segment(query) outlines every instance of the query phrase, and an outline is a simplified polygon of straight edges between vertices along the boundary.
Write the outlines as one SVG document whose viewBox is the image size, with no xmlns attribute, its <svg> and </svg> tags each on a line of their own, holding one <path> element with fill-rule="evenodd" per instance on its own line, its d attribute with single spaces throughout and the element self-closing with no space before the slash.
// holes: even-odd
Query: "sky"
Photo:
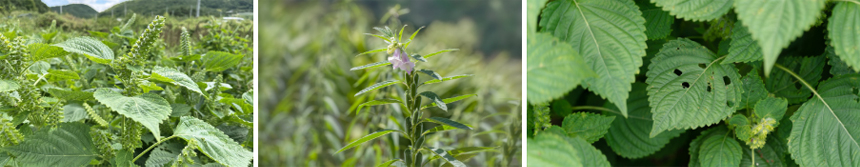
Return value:
<svg viewBox="0 0 860 167">
<path fill-rule="evenodd" d="M 88 5 L 96 10 L 96 11 L 101 12 L 111 7 L 112 6 L 127 0 L 42 0 L 47 6 L 51 7 L 55 6 L 59 6 L 69 4 L 84 4 Z"/>
</svg>

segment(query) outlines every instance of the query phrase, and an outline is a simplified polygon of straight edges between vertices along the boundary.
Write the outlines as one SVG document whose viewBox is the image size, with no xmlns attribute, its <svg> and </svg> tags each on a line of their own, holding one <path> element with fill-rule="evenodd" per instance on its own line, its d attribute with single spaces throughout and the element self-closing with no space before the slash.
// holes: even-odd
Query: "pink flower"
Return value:
<svg viewBox="0 0 860 167">
<path fill-rule="evenodd" d="M 400 48 L 398 48 L 394 50 L 394 54 L 390 57 L 388 57 L 388 61 L 392 63 L 394 69 L 401 68 L 399 69 L 404 70 L 407 71 L 411 76 L 411 70 L 412 72 L 415 65 L 414 62 L 411 62 L 406 53 L 401 51 Z"/>
</svg>

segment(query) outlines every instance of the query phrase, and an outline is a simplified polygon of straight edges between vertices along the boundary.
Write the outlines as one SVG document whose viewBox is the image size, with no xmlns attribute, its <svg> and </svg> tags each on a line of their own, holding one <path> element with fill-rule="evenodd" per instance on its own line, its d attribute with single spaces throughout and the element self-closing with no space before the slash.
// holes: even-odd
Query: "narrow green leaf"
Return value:
<svg viewBox="0 0 860 167">
<path fill-rule="evenodd" d="M 92 61 L 97 63 L 104 64 L 109 64 L 114 58 L 114 53 L 112 49 L 100 41 L 91 37 L 76 37 L 54 45 L 63 48 L 65 51 L 78 54 L 83 55 Z"/>
<path fill-rule="evenodd" d="M 365 35 L 369 35 L 382 39 L 388 43 L 392 43 L 392 41 L 389 41 L 391 40 L 380 35 L 368 33 L 365 33 Z M 385 33 L 384 31 L 377 29 L 378 30 L 381 32 Z"/>
<path fill-rule="evenodd" d="M 584 139 L 587 143 L 592 143 L 598 140 L 604 136 L 608 131 L 612 123 L 616 116 L 603 116 L 598 114 L 582 112 L 578 112 L 569 115 L 565 117 L 562 126 L 568 136 L 573 137 L 578 137 Z"/>
<path fill-rule="evenodd" d="M 356 115 L 360 114 L 361 109 L 367 107 L 379 105 L 389 104 L 398 103 L 398 104 L 403 102 L 402 101 L 397 99 L 381 99 L 377 100 L 374 100 L 363 103 L 358 106 L 356 111 Z"/>
<path fill-rule="evenodd" d="M 387 48 L 379 48 L 381 49 L 376 49 L 360 53 L 361 54 L 354 55 L 357 56 L 368 54 L 380 52 L 386 51 L 389 49 Z"/>
<path fill-rule="evenodd" d="M 412 58 L 422 62 L 427 62 L 427 60 L 422 56 L 418 54 L 415 54 L 411 55 Z"/>
<path fill-rule="evenodd" d="M 364 69 L 380 67 L 392 64 L 386 60 L 387 61 L 378 62 L 365 65 L 351 68 L 350 71 L 354 71 Z"/>
<path fill-rule="evenodd" d="M 697 21 L 707 21 L 712 20 L 724 15 L 732 8 L 733 2 L 732 0 L 650 0 L 658 6 L 662 7 L 662 8 L 678 18 L 682 18 L 686 20 Z"/>
<path fill-rule="evenodd" d="M 468 77 L 472 76 L 474 75 L 468 74 L 461 74 L 463 75 L 458 75 L 447 77 L 441 78 L 441 80 L 439 79 L 430 80 L 423 83 L 424 85 L 429 84 L 439 83 L 445 81 L 451 80 Z"/>
<path fill-rule="evenodd" d="M 218 129 L 203 121 L 193 117 L 188 116 L 180 117 L 180 121 L 175 130 L 174 136 L 177 136 L 184 139 L 191 144 L 196 144 L 196 147 L 205 155 L 214 160 L 222 165 L 233 167 L 245 167 L 250 165 L 254 154 L 235 141 Z"/>
<path fill-rule="evenodd" d="M 211 51 L 203 55 L 201 59 L 203 66 L 206 71 L 216 72 L 220 72 L 233 67 L 240 63 L 242 61 L 243 55 L 233 54 L 225 52 L 217 51 Z"/>
<path fill-rule="evenodd" d="M 837 56 L 846 63 L 853 68 L 855 72 L 860 71 L 860 44 L 860 16 L 860 4 L 856 1 L 852 2 L 835 2 L 836 4 L 833 8 L 832 15 L 829 19 L 827 27 L 828 29 L 828 35 Z"/>
<path fill-rule="evenodd" d="M 335 154 L 357 146 L 364 143 L 384 135 L 393 132 L 397 131 L 395 130 L 381 130 L 376 132 L 375 132 L 358 139 L 352 142 L 346 146 L 337 151 Z"/>
<path fill-rule="evenodd" d="M 391 166 L 394 162 L 401 161 L 403 160 L 399 159 L 392 159 L 394 160 L 390 160 L 383 163 L 377 166 L 378 167 L 387 167 Z"/>
<path fill-rule="evenodd" d="M 151 77 L 155 78 L 155 80 L 172 84 L 184 87 L 203 96 L 206 96 L 200 89 L 198 85 L 187 75 L 179 71 L 172 68 L 166 67 L 157 66 L 152 69 Z"/>
<path fill-rule="evenodd" d="M 414 38 L 420 30 L 424 28 L 424 26 L 421 27 L 414 32 L 413 33 L 410 37 L 409 40 L 410 41 L 404 44 L 404 49 L 408 47 Z"/>
<path fill-rule="evenodd" d="M 8 80 L 0 80 L 0 92 L 4 92 L 13 91 L 19 89 L 20 87 L 16 81 Z"/>
<path fill-rule="evenodd" d="M 454 127 L 459 129 L 468 130 L 473 130 L 472 128 L 461 123 L 447 119 L 448 118 L 435 117 L 427 118 L 427 120 L 436 123 L 438 123 L 442 125 Z"/>
<path fill-rule="evenodd" d="M 27 167 L 32 166 L 36 167 L 47 166 L 84 166 L 90 163 L 90 161 L 99 156 L 94 146 L 89 131 L 90 127 L 82 123 L 77 122 L 75 123 L 60 123 L 57 128 L 51 128 L 45 127 L 31 135 L 27 135 L 21 144 L 2 148 L 4 150 L 14 156 L 16 160 L 23 166 Z"/>
<path fill-rule="evenodd" d="M 381 88 L 396 84 L 401 82 L 395 80 L 390 80 L 386 81 L 382 81 L 384 82 L 377 83 L 360 91 L 353 96 L 356 96 L 366 93 L 370 91 L 376 90 Z"/>
<path fill-rule="evenodd" d="M 478 95 L 476 94 L 466 94 L 468 95 L 463 95 L 450 98 L 443 99 L 442 101 L 446 104 L 448 104 L 462 100 L 469 97 L 476 96 Z M 434 102 L 432 103 L 421 107 L 421 109 L 423 109 L 428 108 L 436 105 L 436 103 Z"/>
<path fill-rule="evenodd" d="M 446 52 L 457 51 L 460 49 L 446 49 L 432 53 L 424 55 L 424 59 L 429 58 L 438 54 L 444 53 Z"/>
<path fill-rule="evenodd" d="M 447 106 L 445 102 L 436 94 L 434 92 L 428 91 L 423 92 L 419 93 L 419 95 L 423 96 L 429 99 L 439 108 L 445 111 L 447 111 Z"/>
<path fill-rule="evenodd" d="M 399 33 L 398 37 L 398 41 L 402 41 L 403 34 L 403 30 L 404 32 L 405 28 L 407 25 L 403 25 Z"/>
<path fill-rule="evenodd" d="M 99 89 L 94 94 L 95 99 L 120 114 L 135 121 L 140 123 L 145 127 L 151 131 L 153 135 L 157 140 L 161 139 L 159 124 L 164 120 L 167 119 L 172 110 L 167 100 L 153 93 L 147 93 L 133 97 L 128 97 L 108 89 Z"/>
<path fill-rule="evenodd" d="M 466 165 L 455 158 L 450 154 L 446 151 L 442 149 L 430 147 L 428 147 L 426 148 L 432 151 L 432 152 L 441 157 L 447 162 L 455 167 L 466 167 Z"/>
<path fill-rule="evenodd" d="M 420 71 L 422 73 L 432 77 L 433 78 L 437 80 L 442 80 L 442 78 L 439 74 L 434 71 L 426 69 L 421 69 L 417 71 Z"/>
</svg>

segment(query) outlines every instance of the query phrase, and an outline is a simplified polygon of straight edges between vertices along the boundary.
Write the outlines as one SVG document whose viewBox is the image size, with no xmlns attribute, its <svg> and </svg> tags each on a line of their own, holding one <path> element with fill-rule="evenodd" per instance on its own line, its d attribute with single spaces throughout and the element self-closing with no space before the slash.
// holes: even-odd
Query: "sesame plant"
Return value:
<svg viewBox="0 0 860 167">
<path fill-rule="evenodd" d="M 531 0 L 527 2 L 528 69 L 528 166 L 608 166 L 652 163 L 656 165 L 718 166 L 860 166 L 860 43 L 860 0 L 795 0 L 773 1 L 736 0 Z"/>
<path fill-rule="evenodd" d="M 353 96 L 359 96 L 369 92 L 397 85 L 402 87 L 386 90 L 395 92 L 387 97 L 366 102 L 359 105 L 357 112 L 361 112 L 361 108 L 389 104 L 399 105 L 399 115 L 387 117 L 396 123 L 399 129 L 385 129 L 379 130 L 353 141 L 336 152 L 339 153 L 390 133 L 398 134 L 407 140 L 408 147 L 393 149 L 399 154 L 378 166 L 387 166 L 397 164 L 413 167 L 423 165 L 437 159 L 441 159 L 453 166 L 466 166 L 463 162 L 455 158 L 453 151 L 463 152 L 465 150 L 445 150 L 433 147 L 427 143 L 427 138 L 438 132 L 453 130 L 473 130 L 470 126 L 441 117 L 425 115 L 425 110 L 432 107 L 438 108 L 444 111 L 448 110 L 447 104 L 462 100 L 469 97 L 475 96 L 475 94 L 462 95 L 443 99 L 431 91 L 419 91 L 419 87 L 471 76 L 466 74 L 443 77 L 439 74 L 429 69 L 416 69 L 416 63 L 427 62 L 429 58 L 442 53 L 454 51 L 458 49 L 448 49 L 424 55 L 415 54 L 409 55 L 406 50 L 413 40 L 415 36 L 423 27 L 418 29 L 409 37 L 408 41 L 402 41 L 404 27 L 398 32 L 392 30 L 388 27 L 383 28 L 375 27 L 382 35 L 372 34 L 367 34 L 384 40 L 388 44 L 387 48 L 381 48 L 358 54 L 357 56 L 381 52 L 391 54 L 388 60 L 352 68 L 351 70 L 360 70 L 391 65 L 394 72 L 391 80 L 374 84 L 358 92 Z M 431 79 L 422 82 L 420 75 L 426 76 Z M 422 99 L 427 99 L 428 103 L 422 103 Z"/>
<path fill-rule="evenodd" d="M 32 36 L 16 29 L 6 29 L 0 36 L 0 137 L 0 166 L 187 166 L 194 165 L 244 167 L 252 164 L 252 135 L 253 91 L 250 57 L 218 50 L 197 49 L 187 31 L 182 32 L 180 46 L 171 46 L 178 51 L 177 56 L 166 57 L 168 50 L 161 38 L 165 17 L 156 16 L 149 25 L 137 33 L 129 25 L 136 16 L 132 16 L 126 24 L 114 27 L 110 33 L 93 31 L 88 32 L 91 36 L 58 37 L 55 29 L 51 28 Z"/>
</svg>

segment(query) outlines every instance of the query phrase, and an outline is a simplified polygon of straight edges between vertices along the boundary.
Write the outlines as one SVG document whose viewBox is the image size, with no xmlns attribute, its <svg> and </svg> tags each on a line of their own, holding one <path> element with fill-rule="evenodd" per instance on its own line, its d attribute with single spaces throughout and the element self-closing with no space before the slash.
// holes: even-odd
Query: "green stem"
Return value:
<svg viewBox="0 0 860 167">
<path fill-rule="evenodd" d="M 750 166 L 753 167 L 755 167 L 755 158 L 754 149 L 751 149 L 751 162 L 752 162 Z"/>
<path fill-rule="evenodd" d="M 147 152 L 154 148 L 161 143 L 170 139 L 178 137 L 179 136 L 171 136 L 169 137 L 164 139 L 152 145 L 148 148 L 142 152 L 136 157 L 131 161 L 134 162 L 141 157 Z"/>
<path fill-rule="evenodd" d="M 602 107 L 594 106 L 575 106 L 571 108 L 572 111 L 581 110 L 593 110 L 604 111 L 614 113 L 616 114 L 623 115 L 621 112 L 606 108 Z M 652 119 L 641 117 L 633 116 L 629 116 L 628 114 L 628 118 L 632 118 L 645 120 L 652 121 Z"/>
<path fill-rule="evenodd" d="M 813 87 L 801 77 L 797 74 L 793 72 L 789 69 L 779 64 L 776 64 L 775 62 L 774 66 L 782 70 L 796 78 L 799 81 L 811 91 L 817 97 L 822 100 L 823 103 L 824 101 L 824 100 L 821 96 L 815 89 L 814 87 Z M 828 108 L 830 108 L 829 105 Z"/>
</svg>

